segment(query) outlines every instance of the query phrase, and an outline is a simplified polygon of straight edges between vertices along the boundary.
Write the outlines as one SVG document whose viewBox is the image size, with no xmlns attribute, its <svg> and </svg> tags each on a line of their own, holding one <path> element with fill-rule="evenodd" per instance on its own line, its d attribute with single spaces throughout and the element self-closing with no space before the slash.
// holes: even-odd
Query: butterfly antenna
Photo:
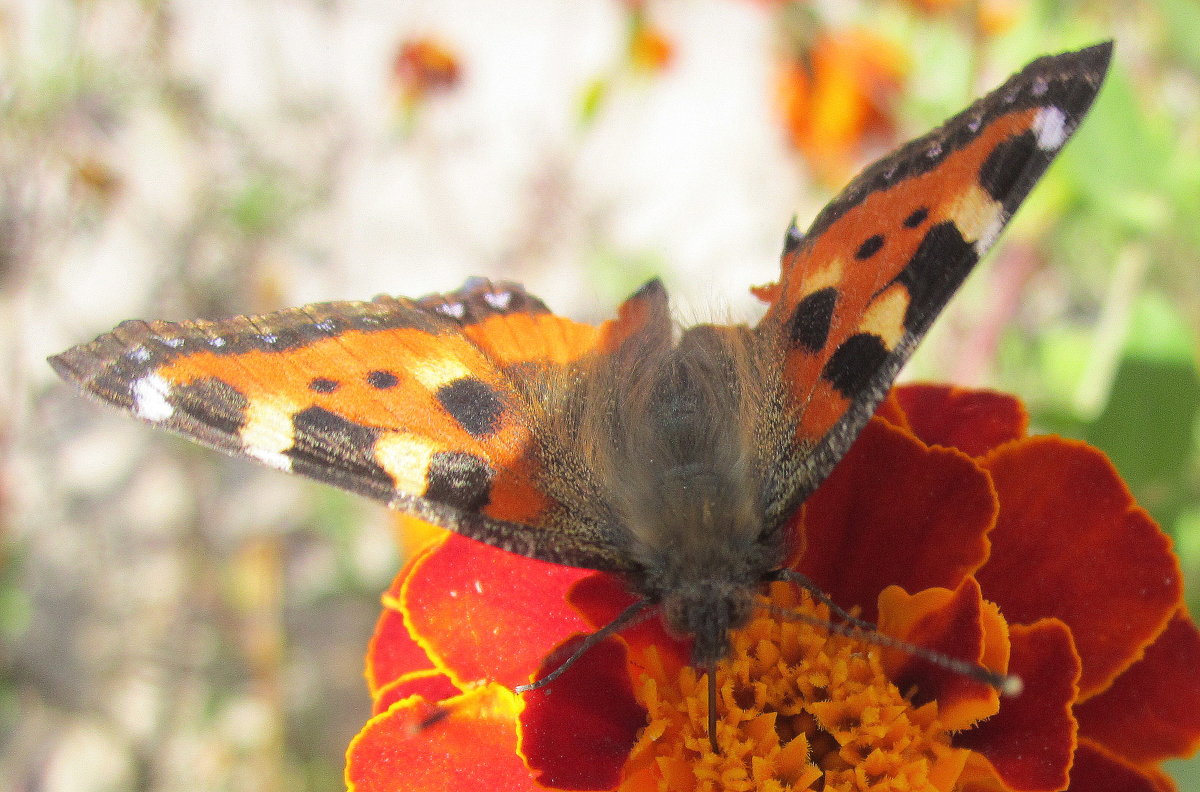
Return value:
<svg viewBox="0 0 1200 792">
<path fill-rule="evenodd" d="M 995 672 L 976 663 L 954 657 L 881 633 L 872 625 L 866 628 L 853 624 L 845 624 L 834 622 L 776 606 L 769 606 L 768 611 L 778 619 L 804 623 L 823 629 L 835 634 L 858 639 L 864 642 L 885 648 L 897 649 L 940 667 L 991 687 L 1004 696 L 1015 697 L 1023 691 L 1023 683 L 1019 676 Z"/>
<path fill-rule="evenodd" d="M 611 622 L 599 630 L 586 636 L 572 655 L 552 672 L 532 683 L 515 687 L 514 692 L 518 694 L 537 689 L 549 684 L 558 678 L 588 651 L 599 643 L 612 635 L 649 617 L 654 612 L 649 609 L 652 604 L 649 600 L 643 599 L 632 604 L 623 611 Z"/>
<path fill-rule="evenodd" d="M 841 621 L 865 631 L 876 631 L 876 625 L 857 618 L 839 606 L 829 595 L 807 576 L 792 569 L 785 568 L 776 571 L 773 580 L 790 582 L 805 590 L 816 600 L 827 607 Z"/>
</svg>

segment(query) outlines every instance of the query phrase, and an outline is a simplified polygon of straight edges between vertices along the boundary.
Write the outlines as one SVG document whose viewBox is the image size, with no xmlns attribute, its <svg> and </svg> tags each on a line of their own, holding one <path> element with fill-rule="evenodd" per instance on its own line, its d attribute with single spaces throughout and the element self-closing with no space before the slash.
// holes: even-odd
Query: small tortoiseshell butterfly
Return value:
<svg viewBox="0 0 1200 792">
<path fill-rule="evenodd" d="M 1106 73 L 1113 45 L 1105 43 L 1076 52 L 1040 58 L 947 123 L 870 166 L 819 214 L 806 235 L 788 231 L 779 282 L 756 292 L 770 304 L 757 326 L 698 325 L 676 334 L 663 284 L 651 280 L 621 306 L 617 318 L 595 327 L 556 316 L 518 285 L 471 279 L 459 291 L 414 300 L 384 296 L 369 302 L 335 302 L 219 321 L 126 322 L 94 341 L 49 359 L 56 372 L 84 390 L 141 418 L 215 448 L 333 484 L 497 547 L 541 560 L 619 574 L 645 607 L 656 606 L 673 632 L 694 637 L 694 664 L 709 669 L 729 651 L 729 632 L 747 622 L 759 584 L 784 577 L 788 519 L 842 458 L 933 321 L 1082 120 Z"/>
</svg>

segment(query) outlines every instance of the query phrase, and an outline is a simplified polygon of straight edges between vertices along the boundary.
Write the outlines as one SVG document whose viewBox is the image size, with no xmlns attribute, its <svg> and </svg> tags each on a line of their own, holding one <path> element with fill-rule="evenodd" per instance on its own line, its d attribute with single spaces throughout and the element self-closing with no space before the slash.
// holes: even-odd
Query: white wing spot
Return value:
<svg viewBox="0 0 1200 792">
<path fill-rule="evenodd" d="M 460 302 L 444 303 L 437 306 L 435 310 L 439 313 L 450 316 L 455 319 L 461 319 L 465 314 L 465 306 Z"/>
<path fill-rule="evenodd" d="M 506 310 L 510 305 L 512 298 L 512 293 L 507 290 L 502 292 L 484 292 L 483 297 L 484 301 L 497 310 Z"/>
<path fill-rule="evenodd" d="M 169 402 L 167 397 L 171 389 L 170 383 L 157 373 L 152 373 L 135 381 L 132 386 L 131 391 L 134 411 L 140 418 L 157 423 L 165 421 L 171 418 L 174 412 L 174 408 Z"/>
<path fill-rule="evenodd" d="M 269 345 L 275 345 L 278 341 L 278 337 L 273 334 L 266 333 L 259 336 L 261 341 Z"/>
<path fill-rule="evenodd" d="M 418 436 L 395 432 L 384 433 L 377 441 L 374 450 L 375 459 L 393 479 L 397 490 L 403 493 L 419 496 L 423 495 L 427 485 L 426 478 L 433 457 L 437 450 L 433 443 Z"/>
<path fill-rule="evenodd" d="M 1007 219 L 1002 204 L 994 199 L 980 185 L 975 185 L 960 196 L 949 208 L 949 214 L 965 240 L 972 242 L 977 253 L 981 255 L 992 245 Z"/>
<path fill-rule="evenodd" d="M 143 346 L 139 346 L 129 350 L 126 354 L 127 358 L 136 363 L 143 364 L 149 361 L 153 355 Z"/>
<path fill-rule="evenodd" d="M 1034 120 L 1032 128 L 1037 137 L 1037 144 L 1043 151 L 1054 151 L 1060 148 L 1066 140 L 1068 135 L 1066 114 L 1059 107 L 1048 106 L 1040 110 Z"/>
<path fill-rule="evenodd" d="M 178 349 L 185 345 L 185 339 L 178 337 L 163 338 L 163 343 L 171 348 Z"/>
<path fill-rule="evenodd" d="M 209 340 L 209 346 L 216 348 L 223 348 L 226 344 L 226 340 L 221 337 L 214 337 Z"/>
<path fill-rule="evenodd" d="M 1005 222 L 1005 217 L 1003 212 L 999 211 L 981 230 L 978 238 L 974 244 L 976 254 L 981 257 L 989 250 L 1003 229 Z"/>
<path fill-rule="evenodd" d="M 285 471 L 290 471 L 292 467 L 291 459 L 285 453 L 294 446 L 294 426 L 292 418 L 296 409 L 292 405 L 268 403 L 252 400 L 246 413 L 245 422 L 238 434 L 246 454 L 274 468 Z"/>
<path fill-rule="evenodd" d="M 335 328 L 335 324 L 329 319 L 325 319 L 316 323 L 315 327 L 323 332 L 330 333 L 334 332 Z"/>
<path fill-rule="evenodd" d="M 406 367 L 415 379 L 430 391 L 435 391 L 442 386 L 462 378 L 471 377 L 472 373 L 462 361 L 448 355 L 442 358 L 424 359 L 426 360 L 413 359 Z"/>
<path fill-rule="evenodd" d="M 291 472 L 292 466 L 291 459 L 286 454 L 265 449 L 252 447 L 246 447 L 244 450 L 246 454 L 273 468 L 286 472 Z"/>
<path fill-rule="evenodd" d="M 870 332 L 881 338 L 889 350 L 895 349 L 901 341 L 906 331 L 903 321 L 909 301 L 908 291 L 901 284 L 894 284 L 873 300 L 864 313 L 854 332 Z"/>
</svg>

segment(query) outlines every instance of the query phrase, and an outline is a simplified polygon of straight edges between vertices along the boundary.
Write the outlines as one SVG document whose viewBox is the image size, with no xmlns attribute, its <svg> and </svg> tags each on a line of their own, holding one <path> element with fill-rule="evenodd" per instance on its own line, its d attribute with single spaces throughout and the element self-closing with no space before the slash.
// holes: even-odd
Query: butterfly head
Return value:
<svg viewBox="0 0 1200 792">
<path fill-rule="evenodd" d="M 744 626 L 749 620 L 755 607 L 754 590 L 739 582 L 706 580 L 692 582 L 666 595 L 661 602 L 663 618 L 668 629 L 678 635 L 691 637 L 693 641 L 691 661 L 695 667 L 710 669 L 730 654 L 730 631 Z"/>
<path fill-rule="evenodd" d="M 764 536 L 762 514 L 743 487 L 733 486 L 723 477 L 693 475 L 678 477 L 667 475 L 659 479 L 659 498 L 651 525 L 633 533 L 644 565 L 632 587 L 659 605 L 665 625 L 674 635 L 693 639 L 692 662 L 696 667 L 711 668 L 730 654 L 730 632 L 746 625 L 753 614 L 760 585 L 781 562 L 783 553 L 775 534 Z"/>
</svg>

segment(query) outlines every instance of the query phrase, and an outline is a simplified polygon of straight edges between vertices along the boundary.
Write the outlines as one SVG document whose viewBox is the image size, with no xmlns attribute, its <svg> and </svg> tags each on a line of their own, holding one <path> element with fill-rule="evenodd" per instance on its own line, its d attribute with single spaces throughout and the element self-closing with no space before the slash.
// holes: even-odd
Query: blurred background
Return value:
<svg viewBox="0 0 1200 792">
<path fill-rule="evenodd" d="M 1002 388 L 1027 400 L 1037 429 L 1085 439 L 1105 449 L 1146 508 L 1175 536 L 1196 613 L 1200 604 L 1200 380 L 1197 376 L 1200 286 L 1200 8 L 1194 1 L 892 0 L 793 2 L 737 0 L 0 0 L 0 14 L 0 712 L 0 788 L 8 790 L 338 790 L 345 747 L 370 714 L 361 661 L 384 590 L 402 561 L 383 508 L 198 448 L 83 399 L 55 378 L 43 359 L 131 317 L 181 319 L 267 311 L 305 302 L 451 290 L 470 274 L 521 281 L 560 313 L 595 322 L 652 274 L 664 277 L 683 319 L 754 319 L 748 286 L 773 280 L 785 229 L 795 213 L 802 228 L 858 167 L 956 111 L 1037 55 L 1116 38 L 1116 63 L 1089 119 L 924 345 L 904 376 Z M 1200 788 L 1195 762 L 1172 764 L 1183 790 Z"/>
</svg>

